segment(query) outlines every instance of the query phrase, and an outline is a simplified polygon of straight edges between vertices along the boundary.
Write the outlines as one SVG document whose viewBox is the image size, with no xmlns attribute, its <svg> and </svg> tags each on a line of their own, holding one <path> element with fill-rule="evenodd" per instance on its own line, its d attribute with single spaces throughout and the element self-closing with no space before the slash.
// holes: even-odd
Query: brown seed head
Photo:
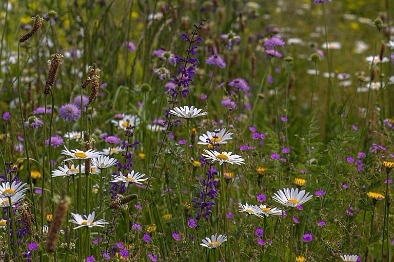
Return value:
<svg viewBox="0 0 394 262">
<path fill-rule="evenodd" d="M 39 30 L 42 25 L 44 19 L 38 15 L 37 15 L 34 20 L 33 26 L 31 30 L 20 38 L 19 41 L 21 43 L 26 41 L 30 38 Z"/>
</svg>

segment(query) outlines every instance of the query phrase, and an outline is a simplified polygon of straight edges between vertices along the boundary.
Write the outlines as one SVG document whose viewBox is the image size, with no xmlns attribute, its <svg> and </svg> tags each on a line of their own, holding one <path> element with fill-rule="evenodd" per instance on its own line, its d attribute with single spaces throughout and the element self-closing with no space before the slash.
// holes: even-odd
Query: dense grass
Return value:
<svg viewBox="0 0 394 262">
<path fill-rule="evenodd" d="M 315 4 L 311 1 L 78 1 L 5 1 L 0 4 L 1 61 L 0 80 L 0 160 L 1 251 L 4 261 L 280 261 L 341 261 L 343 255 L 357 255 L 360 261 L 392 261 L 394 239 L 392 201 L 394 107 L 390 103 L 394 97 L 394 45 L 393 30 L 394 6 L 388 1 L 368 1 L 367 5 L 354 1 L 336 1 Z M 313 197 L 300 205 L 294 198 L 284 204 L 275 200 L 275 194 L 286 188 L 304 190 Z M 184 118 L 174 113 L 175 107 L 193 106 L 201 110 L 198 117 Z M 97 166 L 97 154 L 107 155 L 115 162 L 109 167 Z M 224 130 L 232 133 L 226 143 L 221 144 L 225 137 L 218 138 L 213 130 Z M 216 234 L 228 237 L 226 242 L 212 242 L 211 236 Z M 268 215 L 259 205 L 280 209 L 277 213 Z M 122 177 L 133 172 L 143 176 L 128 180 Z M 209 248 L 201 245 L 207 236 L 210 240 Z M 209 132 L 209 143 L 199 137 Z M 94 213 L 96 218 L 78 217 Z M 275 51 L 281 53 L 280 57 L 271 55 Z M 94 150 L 92 161 L 88 149 Z M 73 130 L 75 137 L 66 137 Z"/>
</svg>

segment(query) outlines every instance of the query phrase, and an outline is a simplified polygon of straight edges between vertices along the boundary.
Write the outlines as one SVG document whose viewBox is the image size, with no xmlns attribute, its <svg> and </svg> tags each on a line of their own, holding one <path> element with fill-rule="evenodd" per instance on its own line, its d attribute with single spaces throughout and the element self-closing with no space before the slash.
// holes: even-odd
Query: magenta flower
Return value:
<svg viewBox="0 0 394 262">
<path fill-rule="evenodd" d="M 244 79 L 240 78 L 235 78 L 237 79 L 232 80 L 228 85 L 233 87 L 241 91 L 248 91 L 249 89 L 249 87 L 247 83 Z"/>
<path fill-rule="evenodd" d="M 175 241 L 180 241 L 181 240 L 181 236 L 177 233 L 176 232 L 172 233 L 172 236 Z"/>
<path fill-rule="evenodd" d="M 304 233 L 303 240 L 303 241 L 307 243 L 307 242 L 311 242 L 313 239 L 313 235 L 310 233 L 306 233 L 305 235 Z"/>
<path fill-rule="evenodd" d="M 52 136 L 51 138 L 46 140 L 45 143 L 47 145 L 51 144 L 52 147 L 57 147 L 61 145 L 63 145 L 64 141 L 62 137 L 58 136 Z"/>
<path fill-rule="evenodd" d="M 214 55 L 206 59 L 206 62 L 207 64 L 217 66 L 221 68 L 225 68 L 226 66 L 226 64 L 222 57 L 218 55 Z"/>
</svg>

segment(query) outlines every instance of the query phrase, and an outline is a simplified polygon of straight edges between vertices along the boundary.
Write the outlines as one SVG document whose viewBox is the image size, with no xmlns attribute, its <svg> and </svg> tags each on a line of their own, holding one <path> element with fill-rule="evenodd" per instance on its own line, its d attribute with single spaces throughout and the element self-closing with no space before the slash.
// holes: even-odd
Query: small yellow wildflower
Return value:
<svg viewBox="0 0 394 262">
<path fill-rule="evenodd" d="M 37 179 L 42 177 L 42 175 L 40 171 L 36 170 L 32 170 L 31 173 L 31 178 L 33 179 Z"/>
<path fill-rule="evenodd" d="M 157 227 L 155 224 L 151 224 L 153 225 L 147 226 L 146 231 L 149 233 L 155 232 Z M 172 216 L 170 213 L 169 215 L 172 217 Z"/>
<path fill-rule="evenodd" d="M 298 186 L 304 186 L 306 184 L 306 180 L 302 178 L 295 178 L 294 183 Z"/>
<path fill-rule="evenodd" d="M 375 200 L 381 200 L 385 198 L 384 195 L 383 195 L 379 193 L 373 192 L 369 192 L 368 191 L 367 196 L 374 199 Z"/>
<path fill-rule="evenodd" d="M 234 177 L 234 173 L 232 172 L 224 172 L 224 178 L 229 180 L 233 178 Z"/>
<path fill-rule="evenodd" d="M 303 256 L 297 256 L 296 258 L 296 262 L 305 262 L 306 260 L 307 259 Z"/>
<path fill-rule="evenodd" d="M 193 164 L 193 167 L 197 167 L 195 168 L 200 167 L 201 167 L 201 163 L 199 161 L 195 160 L 194 160 L 192 164 Z"/>
<path fill-rule="evenodd" d="M 256 170 L 259 175 L 263 175 L 264 174 L 266 170 L 263 166 L 259 166 Z"/>
<path fill-rule="evenodd" d="M 46 215 L 46 219 L 49 223 L 50 222 L 53 220 L 53 214 L 48 214 Z"/>
<path fill-rule="evenodd" d="M 184 202 L 183 205 L 185 209 L 190 209 L 191 207 L 191 203 L 187 202 Z"/>
<path fill-rule="evenodd" d="M 383 166 L 386 168 L 391 168 L 389 169 L 394 168 L 394 161 L 383 161 Z"/>
<path fill-rule="evenodd" d="M 138 153 L 140 154 L 138 155 L 140 159 L 143 159 L 141 160 L 145 159 L 146 155 L 145 153 L 141 152 L 142 153 Z"/>
</svg>

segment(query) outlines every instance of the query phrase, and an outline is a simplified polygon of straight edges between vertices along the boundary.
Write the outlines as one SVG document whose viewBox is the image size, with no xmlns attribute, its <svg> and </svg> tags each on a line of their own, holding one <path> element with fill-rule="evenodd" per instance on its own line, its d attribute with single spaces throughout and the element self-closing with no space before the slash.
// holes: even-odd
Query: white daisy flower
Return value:
<svg viewBox="0 0 394 262">
<path fill-rule="evenodd" d="M 153 132 L 158 132 L 163 131 L 167 129 L 166 126 L 164 126 L 156 124 L 148 124 L 147 127 L 147 129 Z"/>
<path fill-rule="evenodd" d="M 388 41 L 390 42 L 386 44 L 388 45 L 385 45 L 391 49 L 394 49 L 394 39 L 393 41 Z"/>
<path fill-rule="evenodd" d="M 199 245 L 206 247 L 210 249 L 213 249 L 219 247 L 223 242 L 227 241 L 227 237 L 225 234 L 217 236 L 217 234 L 213 235 L 212 234 L 211 238 L 205 237 L 205 239 L 203 239 L 201 244 Z"/>
<path fill-rule="evenodd" d="M 73 159 L 79 159 L 83 160 L 88 159 L 100 157 L 101 153 L 92 149 L 90 149 L 86 151 L 84 151 L 76 149 L 72 149 L 71 151 L 65 147 L 65 150 L 63 150 L 62 149 L 61 154 L 71 157 L 65 160 L 65 161 Z"/>
<path fill-rule="evenodd" d="M 108 157 L 109 156 L 100 156 L 97 158 L 93 158 L 92 162 L 94 166 L 100 169 L 105 169 L 115 165 L 118 162 L 117 159 Z"/>
<path fill-rule="evenodd" d="M 379 55 L 375 55 L 377 56 L 370 56 L 366 57 L 366 61 L 369 63 L 377 64 L 378 63 L 385 63 L 389 61 L 390 60 L 386 57 L 382 57 L 384 58 L 380 59 Z"/>
<path fill-rule="evenodd" d="M 94 165 L 91 164 L 89 174 L 99 174 L 101 172 L 99 168 L 98 168 Z M 81 165 L 81 173 L 84 174 L 85 174 L 85 165 L 83 165 L 85 164 Z"/>
<path fill-rule="evenodd" d="M 312 199 L 313 195 L 310 195 L 303 190 L 299 192 L 299 188 L 294 188 L 288 189 L 290 188 L 286 188 L 276 192 L 273 197 L 274 200 L 286 206 L 291 207 L 295 207 L 301 205 L 306 202 Z"/>
<path fill-rule="evenodd" d="M 58 169 L 53 170 L 52 173 L 52 177 L 56 177 L 69 176 L 74 175 L 79 173 L 79 166 L 75 166 L 74 164 L 69 165 L 71 166 L 65 165 L 63 167 L 59 166 Z"/>
<path fill-rule="evenodd" d="M 102 153 L 105 155 L 109 155 L 116 154 L 122 152 L 123 152 L 126 150 L 124 149 L 120 146 L 117 147 L 111 148 L 111 147 L 107 149 L 103 149 Z"/>
<path fill-rule="evenodd" d="M 23 194 L 27 189 L 26 184 L 21 182 L 13 181 L 12 183 L 8 182 L 6 182 L 0 183 L 0 197 L 11 197 L 19 193 Z"/>
<path fill-rule="evenodd" d="M 348 261 L 357 262 L 359 257 L 358 255 L 341 255 L 342 261 Z"/>
<path fill-rule="evenodd" d="M 122 182 L 127 184 L 125 186 L 127 187 L 129 183 L 143 184 L 141 183 L 149 178 L 144 178 L 145 174 L 142 174 L 138 172 L 134 172 L 134 170 L 133 170 L 125 176 L 121 173 L 123 172 L 119 172 L 119 176 L 118 176 L 113 180 L 109 182 Z"/>
<path fill-rule="evenodd" d="M 137 127 L 140 123 L 140 119 L 138 116 L 134 115 L 124 115 L 122 119 L 118 120 L 111 120 L 112 123 L 120 129 L 126 130 L 128 126 L 132 128 Z"/>
<path fill-rule="evenodd" d="M 226 132 L 226 130 L 224 127 L 223 129 L 219 129 L 212 132 L 208 131 L 207 132 L 207 133 L 200 136 L 199 135 L 199 140 L 198 144 L 207 145 L 211 145 L 226 144 L 228 140 L 230 140 L 233 138 L 231 137 L 233 133 L 229 132 Z"/>
<path fill-rule="evenodd" d="M 272 215 L 276 215 L 281 216 L 283 213 L 283 211 L 277 208 L 270 208 L 265 205 L 260 205 L 259 207 L 263 215 L 267 216 Z"/>
<path fill-rule="evenodd" d="M 73 139 L 78 140 L 82 138 L 83 132 L 82 133 L 77 131 L 71 131 L 73 132 L 68 132 L 65 134 L 64 135 L 65 138 L 69 139 Z"/>
<path fill-rule="evenodd" d="M 13 206 L 18 202 L 24 198 L 26 196 L 21 192 L 19 192 L 9 197 L 0 197 L 0 207 L 8 207 Z"/>
<path fill-rule="evenodd" d="M 170 114 L 174 115 L 181 118 L 189 119 L 194 118 L 200 116 L 204 116 L 208 114 L 207 112 L 202 112 L 202 109 L 195 108 L 194 106 L 188 107 L 190 106 L 185 106 L 183 107 L 176 107 L 172 110 L 170 110 Z"/>
<path fill-rule="evenodd" d="M 322 44 L 322 48 L 327 49 L 325 48 L 330 49 L 341 49 L 342 45 L 341 43 L 337 42 L 327 42 Z"/>
<path fill-rule="evenodd" d="M 74 218 L 69 220 L 69 222 L 79 225 L 73 228 L 76 229 L 83 227 L 88 227 L 90 228 L 96 226 L 100 227 L 104 227 L 105 224 L 109 224 L 105 220 L 101 219 L 94 222 L 95 214 L 94 210 L 92 213 L 87 216 L 85 215 L 83 215 L 71 213 L 73 217 Z"/>
<path fill-rule="evenodd" d="M 244 159 L 239 155 L 232 154 L 232 152 L 224 152 L 220 153 L 216 151 L 203 149 L 206 154 L 203 154 L 204 157 L 213 161 L 214 162 L 218 160 L 221 166 L 223 163 L 227 163 L 239 165 L 244 164 Z"/>
<path fill-rule="evenodd" d="M 263 216 L 262 215 L 262 211 L 258 206 L 254 205 L 249 205 L 247 202 L 244 206 L 242 203 L 239 203 L 239 212 L 245 212 L 249 214 L 250 215 L 255 215 L 259 217 Z"/>
</svg>

